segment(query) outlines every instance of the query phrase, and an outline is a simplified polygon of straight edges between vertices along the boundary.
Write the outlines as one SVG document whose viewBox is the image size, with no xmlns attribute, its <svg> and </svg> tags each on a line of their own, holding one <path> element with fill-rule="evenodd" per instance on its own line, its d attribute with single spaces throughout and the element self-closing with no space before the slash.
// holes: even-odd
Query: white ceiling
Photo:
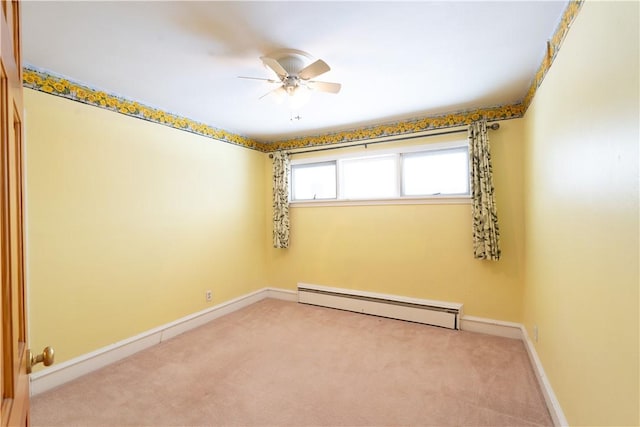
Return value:
<svg viewBox="0 0 640 427">
<path fill-rule="evenodd" d="M 23 1 L 23 62 L 86 85 L 260 141 L 272 141 L 436 114 L 518 102 L 523 98 L 545 52 L 547 44 L 568 2 L 564 1 L 376 2 L 365 1 L 261 2 L 139 2 L 119 1 L 103 2 Z M 299 113 L 301 120 L 290 121 L 290 111 L 270 98 L 257 99 L 275 86 L 266 82 L 240 79 L 236 76 L 276 77 L 261 64 L 259 57 L 281 48 L 300 49 L 326 61 L 333 69 L 315 79 L 342 83 L 342 91 L 336 95 L 315 92 L 310 102 Z"/>
</svg>

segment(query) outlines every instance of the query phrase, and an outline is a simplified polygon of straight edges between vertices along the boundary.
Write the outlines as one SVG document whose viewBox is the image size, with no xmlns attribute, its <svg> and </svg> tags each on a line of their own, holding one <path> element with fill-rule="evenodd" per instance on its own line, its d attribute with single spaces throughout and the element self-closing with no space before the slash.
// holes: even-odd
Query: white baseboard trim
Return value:
<svg viewBox="0 0 640 427">
<path fill-rule="evenodd" d="M 549 382 L 531 339 L 529 337 L 526 328 L 521 323 L 507 322 L 489 319 L 471 316 L 463 316 L 461 323 L 462 330 L 522 340 L 527 352 L 546 404 L 547 408 L 555 426 L 559 427 L 569 425 L 567 420 Z"/>
<path fill-rule="evenodd" d="M 545 373 L 541 362 L 538 356 L 533 343 L 529 337 L 528 333 L 524 325 L 521 325 L 522 339 L 528 354 L 532 366 L 537 379 L 551 417 L 555 426 L 569 426 L 568 420 L 566 418 L 558 400 Z"/>
<path fill-rule="evenodd" d="M 521 324 L 512 322 L 501 321 L 472 316 L 464 315 L 461 321 L 461 330 L 472 332 L 482 333 L 497 336 L 516 339 L 523 339 Z"/>
<path fill-rule="evenodd" d="M 220 317 L 245 307 L 266 298 L 274 298 L 292 301 L 296 301 L 296 292 L 272 288 L 264 288 L 245 295 L 179 319 L 129 338 L 104 347 L 37 372 L 30 375 L 30 387 L 32 396 L 42 393 L 139 352 Z"/>
<path fill-rule="evenodd" d="M 266 292 L 266 297 L 269 298 L 278 299 L 293 302 L 298 302 L 298 295 L 296 291 L 269 287 L 265 288 Z"/>
</svg>

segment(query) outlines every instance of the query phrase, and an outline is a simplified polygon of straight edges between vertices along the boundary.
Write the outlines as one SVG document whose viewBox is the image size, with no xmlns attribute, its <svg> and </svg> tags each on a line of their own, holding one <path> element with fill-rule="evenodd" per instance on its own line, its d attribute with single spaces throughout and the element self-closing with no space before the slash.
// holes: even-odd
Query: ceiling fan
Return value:
<svg viewBox="0 0 640 427">
<path fill-rule="evenodd" d="M 285 49 L 268 55 L 260 57 L 264 65 L 274 72 L 278 79 L 238 76 L 240 78 L 266 81 L 280 85 L 259 98 L 259 100 L 269 95 L 275 95 L 277 100 L 282 101 L 289 95 L 292 107 L 301 106 L 309 99 L 312 90 L 336 94 L 341 90 L 341 84 L 337 83 L 311 80 L 329 71 L 330 67 L 321 58 L 311 63 L 312 57 L 305 52 L 291 49 Z"/>
</svg>

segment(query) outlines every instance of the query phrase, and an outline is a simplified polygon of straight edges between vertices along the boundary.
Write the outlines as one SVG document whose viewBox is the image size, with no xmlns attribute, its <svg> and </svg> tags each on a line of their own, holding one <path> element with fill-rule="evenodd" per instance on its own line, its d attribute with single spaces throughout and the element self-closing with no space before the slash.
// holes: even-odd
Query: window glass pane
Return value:
<svg viewBox="0 0 640 427">
<path fill-rule="evenodd" d="M 341 198 L 348 199 L 383 198 L 398 197 L 397 172 L 397 155 L 391 155 L 385 156 L 345 160 L 341 161 Z"/>
<path fill-rule="evenodd" d="M 469 194 L 468 154 L 466 146 L 460 148 L 414 153 L 403 155 L 403 195 L 408 196 L 462 194 Z"/>
<path fill-rule="evenodd" d="M 336 199 L 336 164 L 334 160 L 333 162 L 327 162 L 304 165 L 293 165 L 291 169 L 292 180 L 291 185 L 292 200 L 303 200 L 332 199 Z"/>
</svg>

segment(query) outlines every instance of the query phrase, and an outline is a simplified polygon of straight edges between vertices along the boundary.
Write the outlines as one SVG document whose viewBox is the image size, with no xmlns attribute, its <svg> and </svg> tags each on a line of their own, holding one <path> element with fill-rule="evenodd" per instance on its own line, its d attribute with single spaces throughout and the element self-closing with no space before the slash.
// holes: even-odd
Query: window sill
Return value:
<svg viewBox="0 0 640 427">
<path fill-rule="evenodd" d="M 420 198 L 409 197 L 385 199 L 367 199 L 345 200 L 314 200 L 290 202 L 289 206 L 293 208 L 302 207 L 326 207 L 349 206 L 391 205 L 411 205 L 434 204 L 471 204 L 471 196 L 433 196 L 431 197 L 418 197 Z"/>
</svg>

